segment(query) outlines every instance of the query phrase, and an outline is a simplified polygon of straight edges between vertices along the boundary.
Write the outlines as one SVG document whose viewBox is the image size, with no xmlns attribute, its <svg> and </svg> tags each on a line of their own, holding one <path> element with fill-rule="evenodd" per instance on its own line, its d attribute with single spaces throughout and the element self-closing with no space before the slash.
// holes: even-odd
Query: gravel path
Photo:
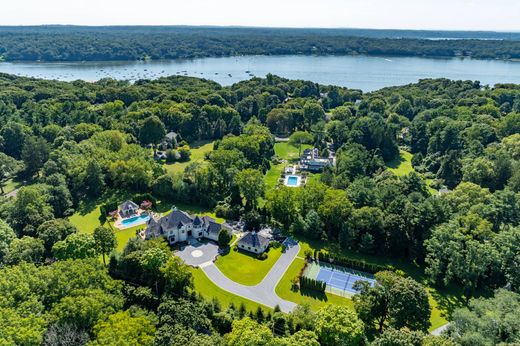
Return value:
<svg viewBox="0 0 520 346">
<path fill-rule="evenodd" d="M 273 308 L 278 304 L 283 312 L 289 312 L 293 310 L 297 304 L 280 298 L 275 292 L 275 288 L 285 273 L 287 269 L 296 257 L 300 249 L 298 243 L 291 240 L 285 240 L 286 250 L 280 257 L 263 280 L 258 284 L 254 286 L 246 286 L 235 282 L 225 276 L 212 262 L 206 263 L 200 266 L 211 281 L 221 288 L 234 294 Z"/>
</svg>

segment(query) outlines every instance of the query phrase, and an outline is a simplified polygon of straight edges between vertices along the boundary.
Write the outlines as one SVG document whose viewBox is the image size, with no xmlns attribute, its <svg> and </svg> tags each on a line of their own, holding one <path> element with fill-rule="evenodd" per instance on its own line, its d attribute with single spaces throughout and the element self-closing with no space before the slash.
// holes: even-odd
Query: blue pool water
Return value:
<svg viewBox="0 0 520 346">
<path fill-rule="evenodd" d="M 132 227 L 146 223 L 150 218 L 150 216 L 146 214 L 144 215 L 136 216 L 131 218 L 123 219 L 121 223 L 127 228 Z"/>
<path fill-rule="evenodd" d="M 290 175 L 292 176 L 288 176 L 287 181 L 287 186 L 298 186 L 298 183 L 300 178 L 297 176 Z"/>
</svg>

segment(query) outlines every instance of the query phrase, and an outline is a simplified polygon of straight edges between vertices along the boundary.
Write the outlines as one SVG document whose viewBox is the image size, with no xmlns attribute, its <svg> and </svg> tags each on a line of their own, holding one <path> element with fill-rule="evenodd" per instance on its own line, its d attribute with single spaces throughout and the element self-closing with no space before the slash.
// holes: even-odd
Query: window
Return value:
<svg viewBox="0 0 520 346">
<path fill-rule="evenodd" d="M 248 250 L 251 250 L 251 247 L 248 247 Z"/>
<path fill-rule="evenodd" d="M 203 236 L 202 235 L 202 232 L 199 232 L 199 237 Z"/>
<path fill-rule="evenodd" d="M 254 251 L 257 252 L 259 251 L 255 248 Z"/>
</svg>

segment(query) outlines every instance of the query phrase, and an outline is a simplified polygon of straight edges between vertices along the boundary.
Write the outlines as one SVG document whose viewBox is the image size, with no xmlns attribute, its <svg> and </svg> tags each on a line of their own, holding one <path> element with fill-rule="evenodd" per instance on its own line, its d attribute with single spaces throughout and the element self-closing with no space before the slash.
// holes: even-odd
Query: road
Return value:
<svg viewBox="0 0 520 346">
<path fill-rule="evenodd" d="M 449 326 L 450 323 L 448 323 L 430 332 L 430 334 L 437 336 L 439 336 L 445 331 L 446 331 Z"/>
<path fill-rule="evenodd" d="M 239 296 L 273 308 L 278 305 L 283 312 L 290 312 L 295 308 L 297 304 L 280 298 L 275 292 L 275 288 L 285 273 L 287 269 L 296 257 L 301 247 L 295 242 L 290 240 L 286 242 L 286 251 L 280 257 L 262 281 L 258 284 L 254 286 L 248 286 L 237 283 L 228 278 L 216 267 L 214 263 L 210 262 L 200 266 L 211 281 L 221 288 L 227 291 Z"/>
</svg>

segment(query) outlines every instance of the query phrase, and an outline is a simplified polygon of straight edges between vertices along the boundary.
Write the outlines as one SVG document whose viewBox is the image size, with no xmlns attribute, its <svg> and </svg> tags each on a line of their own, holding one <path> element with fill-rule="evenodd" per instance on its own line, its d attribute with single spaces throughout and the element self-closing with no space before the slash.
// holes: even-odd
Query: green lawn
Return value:
<svg viewBox="0 0 520 346">
<path fill-rule="evenodd" d="M 351 299 L 345 298 L 329 293 L 321 294 L 311 290 L 297 291 L 291 290 L 292 285 L 291 280 L 299 275 L 300 272 L 304 265 L 304 260 L 300 258 L 296 258 L 290 266 L 276 287 L 275 291 L 278 296 L 286 300 L 299 304 L 308 303 L 313 310 L 317 310 L 327 304 L 344 305 L 353 308 L 353 303 Z"/>
<path fill-rule="evenodd" d="M 392 172 L 398 176 L 403 176 L 411 173 L 414 169 L 411 163 L 412 158 L 413 154 L 400 149 L 400 154 L 399 158 L 397 158 L 387 163 L 388 170 Z"/>
<path fill-rule="evenodd" d="M 414 171 L 411 161 L 413 156 L 414 155 L 404 150 L 400 150 L 400 154 L 399 158 L 395 159 L 388 163 L 386 165 L 389 171 L 393 172 L 396 176 L 404 176 Z M 438 194 L 438 191 L 434 189 L 429 186 L 433 179 L 425 179 L 428 191 L 433 195 Z"/>
<path fill-rule="evenodd" d="M 281 158 L 286 160 L 290 162 L 298 161 L 299 159 L 299 150 L 298 148 L 291 145 L 287 142 L 279 142 L 275 143 L 274 148 L 275 154 Z M 303 144 L 301 147 L 302 154 L 304 150 L 311 147 L 311 145 Z"/>
<path fill-rule="evenodd" d="M 307 249 L 314 250 L 314 249 L 328 251 L 332 253 L 337 253 L 347 257 L 364 260 L 367 262 L 384 265 L 391 265 L 405 273 L 425 286 L 430 296 L 430 303 L 432 307 L 432 314 L 430 320 L 431 324 L 430 331 L 447 323 L 451 314 L 455 309 L 464 305 L 464 299 L 461 288 L 453 285 L 445 287 L 435 287 L 430 284 L 421 266 L 407 261 L 393 259 L 381 256 L 375 256 L 365 255 L 350 251 L 338 249 L 337 247 L 331 247 L 324 243 L 319 241 L 313 241 L 297 237 L 301 248 L 298 256 L 304 257 L 304 254 Z M 287 272 L 282 280 L 289 279 Z"/>
<path fill-rule="evenodd" d="M 266 311 L 272 311 L 272 309 L 266 306 L 257 303 L 245 298 L 240 297 L 222 289 L 213 283 L 200 268 L 189 267 L 193 275 L 195 289 L 206 299 L 210 300 L 214 298 L 218 299 L 222 307 L 225 308 L 232 303 L 238 308 L 243 303 L 248 311 L 255 311 L 259 306 Z"/>
<path fill-rule="evenodd" d="M 21 187 L 21 183 L 13 180 L 14 179 L 10 179 L 6 181 L 6 183 L 3 188 L 5 193 L 6 194 L 11 192 L 17 188 Z"/>
<path fill-rule="evenodd" d="M 221 271 L 225 275 L 232 280 L 240 284 L 252 286 L 260 283 L 281 255 L 281 248 L 276 249 L 272 248 L 269 248 L 268 253 L 268 258 L 264 260 L 260 260 L 256 258 L 256 255 L 248 253 L 244 251 L 231 249 L 227 255 L 219 256 L 215 264 Z"/>
<path fill-rule="evenodd" d="M 172 174 L 177 173 L 182 173 L 186 167 L 190 164 L 194 162 L 203 162 L 205 158 L 205 154 L 210 152 L 213 150 L 213 146 L 214 142 L 201 141 L 193 144 L 190 148 L 191 153 L 190 160 L 185 162 L 178 162 L 170 164 L 164 164 L 163 166 L 167 172 Z"/>
</svg>

